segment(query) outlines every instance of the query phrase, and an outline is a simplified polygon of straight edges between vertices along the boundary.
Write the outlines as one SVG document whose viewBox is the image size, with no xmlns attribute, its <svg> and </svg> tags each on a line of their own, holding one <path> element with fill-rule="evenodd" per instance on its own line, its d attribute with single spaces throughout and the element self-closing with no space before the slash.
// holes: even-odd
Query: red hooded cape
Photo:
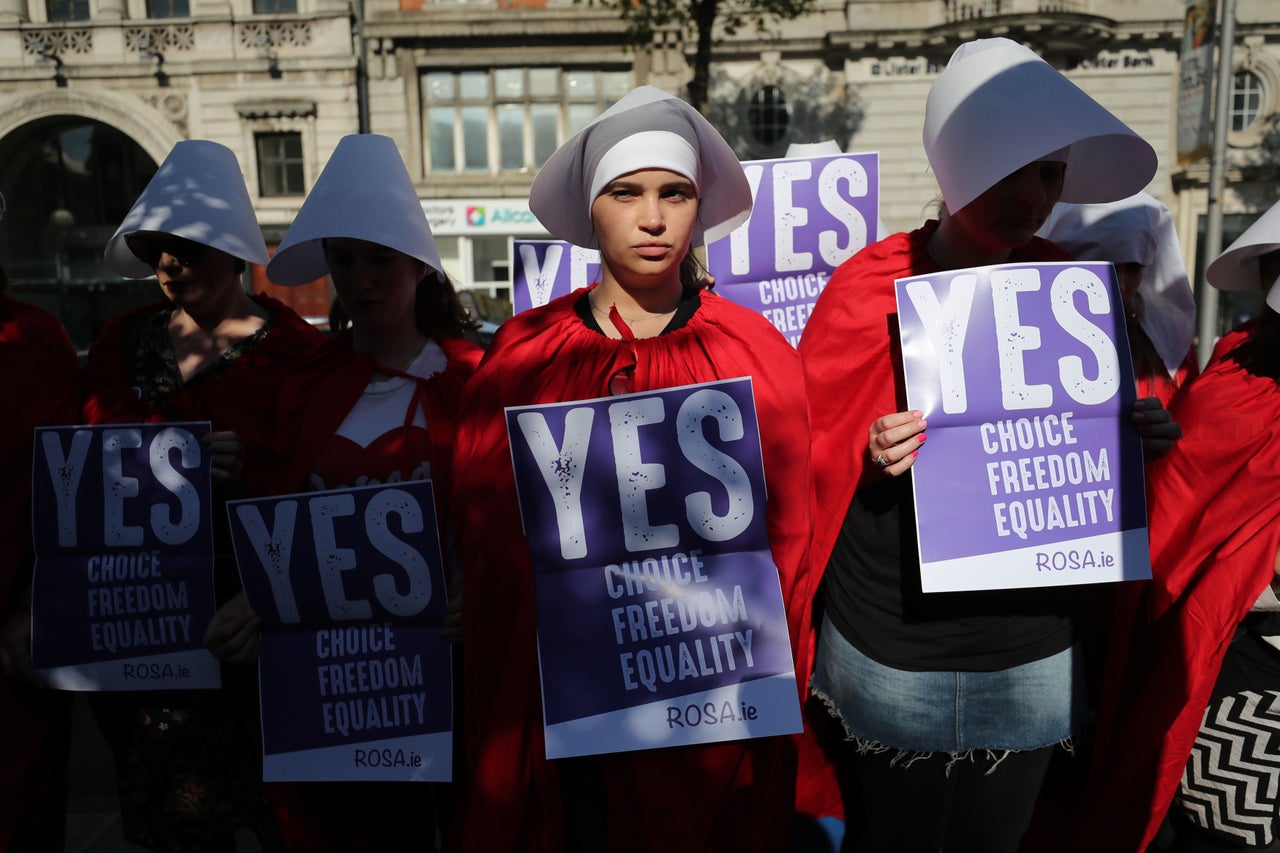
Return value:
<svg viewBox="0 0 1280 853">
<path fill-rule="evenodd" d="M 1185 432 L 1170 454 L 1148 465 L 1152 582 L 1122 585 L 1117 591 L 1108 663 L 1099 715 L 1087 807 L 1073 849 L 1093 851 L 1142 851 L 1154 836 L 1179 784 L 1223 659 L 1236 628 L 1271 579 L 1280 539 L 1280 389 L 1274 379 L 1251 374 L 1228 357 L 1213 363 L 1174 399 L 1172 413 Z"/>
<path fill-rule="evenodd" d="M 810 555 L 816 593 L 856 489 L 884 475 L 868 463 L 869 426 L 879 417 L 906 409 L 894 282 L 896 278 L 941 272 L 926 250 L 938 223 L 932 220 L 914 232 L 896 234 L 863 249 L 837 269 L 822 292 L 807 323 L 799 347 L 809 399 L 813 459 L 822 461 L 814 469 L 814 537 Z M 816 814 L 840 814 L 839 795 L 832 772 L 818 763 L 812 750 L 802 753 L 801 785 L 808 783 L 809 801 L 801 809 Z M 1050 242 L 1034 237 L 1030 243 L 1013 253 L 1009 262 L 1046 262 L 1071 260 L 1070 256 Z M 813 669 L 811 656 L 802 675 L 807 681 Z M 802 645 L 810 650 L 814 646 L 812 636 Z"/>
<path fill-rule="evenodd" d="M 324 343 L 325 337 L 284 304 L 266 295 L 254 295 L 252 299 L 271 314 L 273 324 L 265 337 L 247 349 L 225 371 L 209 381 L 191 382 L 160 407 L 140 400 L 127 375 L 122 351 L 130 328 L 140 320 L 161 310 L 162 304 L 148 305 L 108 320 L 91 349 L 85 374 L 86 396 L 82 415 L 88 424 L 211 421 L 213 431 L 236 431 L 245 452 L 241 497 L 265 495 L 275 461 L 276 402 L 286 375 L 302 364 Z"/>
<path fill-rule="evenodd" d="M 0 294 L 0 373 L 4 378 L 4 393 L 0 398 L 0 520 L 0 618 L 24 607 L 29 590 L 32 551 L 31 518 L 31 483 L 34 427 L 73 424 L 78 417 L 80 371 L 77 357 L 65 330 L 52 314 Z M 69 704 L 57 691 L 37 690 L 0 675 L 0 730 L 5 733 L 0 749 L 0 850 L 62 850 L 66 800 Z"/>
<path fill-rule="evenodd" d="M 586 327 L 573 309 L 581 290 L 504 323 L 469 389 L 454 462 L 458 477 L 452 506 L 460 518 L 460 546 L 465 578 L 464 658 L 466 801 L 457 836 L 462 851 L 562 851 L 566 844 L 559 764 L 545 759 L 535 629 L 534 585 L 530 553 L 522 534 L 503 407 L 607 397 L 611 378 L 618 370 L 634 367 L 632 391 L 644 391 L 744 376 L 753 376 L 768 490 L 767 525 L 795 650 L 807 628 L 806 606 L 811 593 L 805 562 L 809 536 L 809 442 L 802 376 L 797 354 L 761 316 L 707 291 L 688 325 L 661 336 L 630 342 L 612 339 Z M 598 842 L 612 851 L 779 850 L 788 847 L 795 757 L 789 738 L 767 739 L 599 756 L 607 811 L 606 837 Z"/>
</svg>

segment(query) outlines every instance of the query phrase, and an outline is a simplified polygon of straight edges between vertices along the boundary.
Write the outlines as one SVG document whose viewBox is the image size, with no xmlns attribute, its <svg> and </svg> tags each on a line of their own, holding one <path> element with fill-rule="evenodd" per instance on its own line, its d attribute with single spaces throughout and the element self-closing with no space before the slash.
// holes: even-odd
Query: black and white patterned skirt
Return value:
<svg viewBox="0 0 1280 853">
<path fill-rule="evenodd" d="M 1268 848 L 1277 841 L 1277 819 L 1280 814 L 1280 652 L 1263 640 L 1254 628 L 1242 627 L 1229 648 L 1173 804 L 1175 826 L 1189 826 L 1193 834 L 1215 839 L 1229 847 Z M 1272 619 L 1266 619 L 1269 634 Z"/>
</svg>

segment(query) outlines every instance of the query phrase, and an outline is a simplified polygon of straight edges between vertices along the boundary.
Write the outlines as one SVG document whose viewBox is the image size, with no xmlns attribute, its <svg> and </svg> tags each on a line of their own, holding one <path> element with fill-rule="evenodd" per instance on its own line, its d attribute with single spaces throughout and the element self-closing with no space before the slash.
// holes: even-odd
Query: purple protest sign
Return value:
<svg viewBox="0 0 1280 853">
<path fill-rule="evenodd" d="M 408 482 L 231 502 L 227 505 L 237 561 L 249 605 L 263 619 L 259 664 L 265 781 L 449 781 L 452 761 L 452 652 L 441 631 L 448 603 L 431 481 Z"/>
<path fill-rule="evenodd" d="M 745 162 L 743 166 L 756 199 L 750 219 L 731 234 L 707 246 L 707 266 L 716 279 L 716 290 L 731 300 L 762 313 L 793 345 L 797 345 L 805 324 L 832 271 L 875 238 L 878 215 L 878 153 L 860 153 L 824 157 Z"/>
<path fill-rule="evenodd" d="M 212 688 L 221 686 L 218 661 L 201 644 L 214 609 L 213 546 L 209 460 L 201 439 L 211 431 L 208 422 L 38 428 L 34 440 L 32 508 L 36 560 L 32 592 L 32 657 L 35 668 L 55 687 L 72 690 L 134 690 Z"/>
<path fill-rule="evenodd" d="M 600 264 L 598 251 L 555 240 L 516 240 L 512 241 L 511 262 L 513 311 L 517 313 L 547 304 L 551 300 L 598 281 Z"/>
<path fill-rule="evenodd" d="M 797 732 L 801 726 L 792 656 L 777 570 L 772 561 L 765 520 L 766 487 L 751 379 L 745 378 L 593 400 L 506 409 L 507 422 L 524 528 L 533 556 L 547 756 L 553 758 L 733 740 Z"/>
<path fill-rule="evenodd" d="M 1150 578 L 1141 441 L 1129 418 L 1136 391 L 1120 297 L 1110 263 L 1006 264 L 897 280 L 896 284 L 908 406 L 922 411 L 928 423 L 928 442 L 912 469 L 922 586 L 925 592 L 1045 586 Z"/>
</svg>

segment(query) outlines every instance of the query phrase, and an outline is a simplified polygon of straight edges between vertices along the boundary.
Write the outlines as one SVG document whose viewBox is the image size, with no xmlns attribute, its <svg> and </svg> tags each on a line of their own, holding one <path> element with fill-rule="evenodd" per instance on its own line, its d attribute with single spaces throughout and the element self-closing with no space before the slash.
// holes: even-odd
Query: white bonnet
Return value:
<svg viewBox="0 0 1280 853">
<path fill-rule="evenodd" d="M 530 209 L 549 232 L 557 238 L 588 248 L 597 248 L 590 209 L 600 188 L 619 176 L 643 169 L 655 168 L 672 170 L 695 182 L 700 200 L 692 245 L 703 245 L 725 236 L 748 218 L 753 203 L 750 188 L 741 166 L 730 147 L 708 121 L 690 105 L 656 87 L 643 86 L 631 91 L 558 149 L 538 172 L 530 191 Z"/>
<path fill-rule="evenodd" d="M 925 150 L 949 211 L 957 212 L 1000 180 L 1028 164 L 1067 149 L 1062 201 L 1091 203 L 1118 200 L 1142 190 L 1156 173 L 1157 157 L 1153 147 L 1027 47 L 1005 38 L 978 39 L 960 46 L 933 85 L 927 99 L 923 136 Z"/>
<path fill-rule="evenodd" d="M 268 254 L 239 164 L 234 153 L 224 145 L 206 140 L 183 140 L 174 146 L 107 244 L 103 257 L 113 273 L 130 278 L 144 278 L 154 274 L 154 270 L 133 254 L 124 238 L 138 232 L 154 232 L 175 235 L 219 250 L 247 262 L 267 264 Z"/>
<path fill-rule="evenodd" d="M 443 272 L 436 244 L 414 185 L 393 139 L 375 134 L 359 134 L 342 137 L 267 267 L 268 278 L 277 285 L 297 286 L 323 277 L 329 272 L 322 245 L 325 238 L 354 238 L 386 246 L 423 262 L 438 272 Z"/>
</svg>

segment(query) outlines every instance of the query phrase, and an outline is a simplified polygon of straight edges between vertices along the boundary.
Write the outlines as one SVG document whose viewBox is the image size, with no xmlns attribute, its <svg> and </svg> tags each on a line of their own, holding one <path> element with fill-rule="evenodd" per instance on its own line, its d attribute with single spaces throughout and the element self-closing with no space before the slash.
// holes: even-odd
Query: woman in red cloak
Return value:
<svg viewBox="0 0 1280 853">
<path fill-rule="evenodd" d="M 1002 263 L 1071 260 L 1059 247 L 1034 236 L 1059 198 L 1080 202 L 1119 199 L 1137 192 L 1155 173 L 1156 155 L 1149 145 L 1027 48 L 1004 38 L 962 44 L 935 82 L 925 107 L 924 143 L 949 215 L 867 247 L 835 271 L 808 321 L 800 345 L 810 400 L 816 487 L 814 566 L 823 566 L 822 601 L 825 608 L 812 685 L 842 723 L 849 741 L 832 747 L 845 796 L 846 848 L 861 851 L 1015 851 L 1025 833 L 1053 748 L 1083 730 L 1086 716 L 1071 589 L 921 593 L 910 470 L 919 454 L 929 454 L 921 411 L 906 411 L 893 281 L 906 277 Z M 1169 417 L 1157 401 L 1144 401 L 1133 418 L 1158 441 Z"/>
<path fill-rule="evenodd" d="M 1148 466 L 1153 580 L 1117 599 L 1087 807 L 1074 850 L 1145 851 L 1167 814 L 1184 850 L 1199 853 L 1231 850 L 1280 851 L 1280 602 L 1276 596 L 1280 566 L 1280 276 L 1280 207 L 1278 203 L 1208 267 L 1209 283 L 1230 291 L 1269 287 L 1264 314 L 1220 341 L 1213 362 L 1174 399 L 1171 410 L 1188 434 L 1168 456 Z"/>
<path fill-rule="evenodd" d="M 219 603 L 234 597 L 240 590 L 222 504 L 226 499 L 264 495 L 274 466 L 275 402 L 284 376 L 313 353 L 324 338 L 289 308 L 268 296 L 246 294 L 240 279 L 247 262 L 266 264 L 268 255 L 234 154 L 222 145 L 201 139 L 178 142 L 107 245 L 107 265 L 119 275 L 138 278 L 155 275 L 167 299 L 108 320 L 90 351 L 85 373 L 84 420 L 89 423 L 134 423 L 208 420 L 214 431 L 209 440 L 215 496 L 215 590 Z M 266 849 L 279 849 L 279 837 L 263 792 L 257 730 L 256 672 L 247 666 L 224 666 L 222 690 L 98 694 L 93 705 L 115 755 L 124 830 L 130 841 L 161 851 L 234 849 L 236 832 L 243 828 L 258 835 Z"/>
<path fill-rule="evenodd" d="M 807 419 L 798 356 L 765 319 L 706 290 L 690 248 L 725 235 L 748 217 L 752 197 L 741 167 L 727 145 L 697 111 L 658 89 L 644 86 L 627 95 L 553 155 L 532 185 L 531 208 L 553 235 L 602 252 L 601 282 L 519 315 L 504 324 L 470 386 L 456 453 L 457 486 L 452 506 L 461 515 L 460 550 L 465 572 L 464 674 L 467 793 L 459 839 L 461 850 L 774 851 L 788 848 L 796 761 L 790 740 L 778 737 L 551 761 L 545 758 L 536 635 L 533 566 L 522 530 L 503 407 L 588 399 L 746 376 L 753 378 L 768 489 L 767 528 L 788 617 L 792 649 L 798 649 L 809 591 L 804 565 L 809 535 Z"/>
<path fill-rule="evenodd" d="M 276 285 L 295 286 L 329 275 L 337 294 L 331 325 L 335 334 L 309 362 L 296 371 L 281 394 L 278 446 L 280 458 L 271 491 L 284 494 L 431 478 L 446 552 L 450 541 L 447 497 L 451 458 L 464 386 L 480 360 L 474 327 L 445 274 L 415 188 L 393 140 L 383 135 L 361 134 L 342 138 L 269 264 L 267 274 Z M 446 834 L 450 805 L 447 788 L 414 783 L 308 783 L 270 785 L 272 795 L 282 806 L 283 829 L 290 851 L 369 851 L 373 853 L 433 849 L 435 833 Z M 223 659 L 254 660 L 258 652 L 258 623 L 241 598 L 218 614 L 206 642 Z"/>
<path fill-rule="evenodd" d="M 73 424 L 79 417 L 80 371 L 74 348 L 60 322 L 47 312 L 7 295 L 8 276 L 0 266 L 0 374 L 6 378 L 0 404 L 0 540 L 6 544 L 0 557 L 0 731 L 7 733 L 0 742 L 0 850 L 63 850 L 70 728 L 70 697 L 65 693 L 43 688 L 30 667 L 30 594 L 32 563 L 31 482 L 34 429 L 38 426 Z M 0 196 L 0 216 L 5 208 Z"/>
</svg>

